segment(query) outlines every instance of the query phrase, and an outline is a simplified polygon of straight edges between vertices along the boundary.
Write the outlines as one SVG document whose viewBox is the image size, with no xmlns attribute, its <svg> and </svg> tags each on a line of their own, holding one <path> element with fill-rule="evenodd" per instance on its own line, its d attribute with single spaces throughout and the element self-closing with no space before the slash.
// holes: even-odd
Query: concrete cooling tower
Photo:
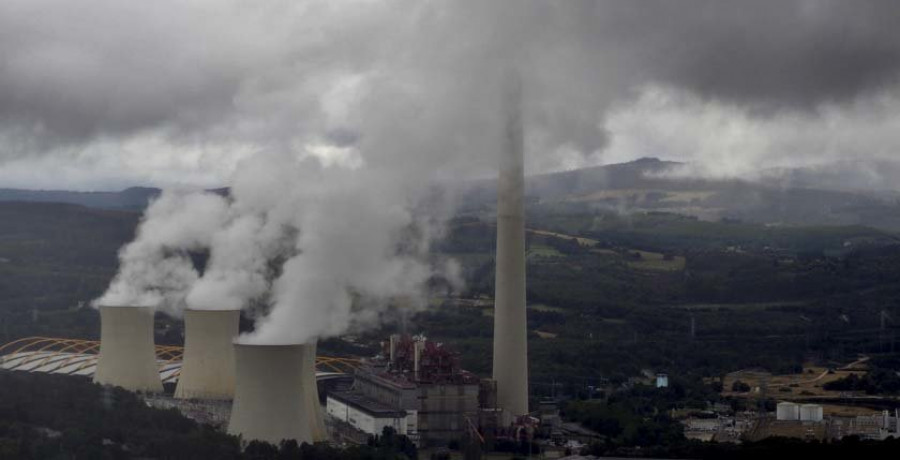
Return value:
<svg viewBox="0 0 900 460">
<path fill-rule="evenodd" d="M 313 409 L 309 411 L 311 423 L 312 437 L 317 441 L 325 441 L 328 437 L 324 420 L 324 412 L 319 397 L 315 371 L 315 361 L 317 354 L 317 343 L 305 345 L 306 359 L 313 364 L 313 372 L 306 372 L 303 374 L 304 380 L 304 388 L 311 388 L 311 391 L 305 391 L 304 395 L 308 397 L 307 406 Z"/>
<path fill-rule="evenodd" d="M 523 133 L 520 104 L 521 92 L 518 81 L 514 80 L 507 101 L 507 122 L 504 147 L 500 153 L 497 214 L 497 234 L 493 356 L 493 378 L 497 384 L 497 403 L 504 411 L 505 423 L 511 422 L 511 417 L 528 414 L 528 383 L 525 266 L 524 177 Z"/>
<path fill-rule="evenodd" d="M 93 382 L 108 385 L 118 386 L 131 391 L 163 392 L 156 356 L 153 331 L 154 309 L 149 307 L 121 306 L 101 306 L 101 338 L 100 353 Z"/>
<path fill-rule="evenodd" d="M 235 344 L 236 372 L 236 388 L 228 430 L 229 434 L 238 435 L 246 442 L 257 440 L 277 444 L 284 440 L 294 439 L 299 443 L 312 443 L 327 440 L 315 381 L 315 345 L 263 345 Z"/>
<path fill-rule="evenodd" d="M 235 379 L 234 347 L 232 342 L 239 332 L 240 310 L 186 310 L 184 314 L 185 332 L 185 344 L 181 371 L 174 396 L 180 399 L 232 399 L 234 395 Z"/>
</svg>

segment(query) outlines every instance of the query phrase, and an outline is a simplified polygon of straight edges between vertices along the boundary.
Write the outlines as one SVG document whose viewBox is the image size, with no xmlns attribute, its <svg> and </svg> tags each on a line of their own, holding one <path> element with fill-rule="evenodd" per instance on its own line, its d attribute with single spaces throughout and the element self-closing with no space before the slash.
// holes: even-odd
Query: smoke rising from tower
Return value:
<svg viewBox="0 0 900 460">
<path fill-rule="evenodd" d="M 413 209 L 424 192 L 408 181 L 401 181 L 381 170 L 360 170 L 328 165 L 315 158 L 300 159 L 287 155 L 253 157 L 241 168 L 227 197 L 209 193 L 165 192 L 148 210 L 135 239 L 120 252 L 120 270 L 106 294 L 95 302 L 143 302 L 178 314 L 186 307 L 198 310 L 246 308 L 250 305 L 265 305 L 268 315 L 258 318 L 256 332 L 243 339 L 249 343 L 302 343 L 377 324 L 379 315 L 397 298 L 411 299 L 403 305 L 414 310 L 425 305 L 427 280 L 440 276 L 459 286 L 457 266 L 452 262 L 428 262 L 429 243 L 440 233 L 442 218 L 434 207 L 426 213 L 413 214 Z M 199 270 L 193 266 L 191 254 L 208 250 L 207 265 Z"/>
</svg>

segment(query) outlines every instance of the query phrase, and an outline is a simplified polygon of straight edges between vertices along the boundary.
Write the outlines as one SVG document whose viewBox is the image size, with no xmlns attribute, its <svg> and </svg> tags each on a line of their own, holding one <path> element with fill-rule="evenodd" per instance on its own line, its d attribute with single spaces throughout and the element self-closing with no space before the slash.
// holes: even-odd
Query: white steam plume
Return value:
<svg viewBox="0 0 900 460">
<path fill-rule="evenodd" d="M 452 263 L 429 263 L 428 258 L 429 241 L 436 235 L 442 216 L 435 211 L 412 213 L 424 190 L 383 171 L 324 165 L 320 159 L 271 154 L 251 157 L 237 170 L 228 199 L 208 193 L 185 194 L 168 192 L 151 205 L 139 229 L 137 239 L 121 250 L 121 270 L 106 294 L 94 303 L 157 305 L 172 313 L 186 307 L 197 309 L 241 309 L 255 302 L 266 302 L 272 313 L 259 322 L 256 333 L 244 340 L 256 343 L 299 343 L 377 324 L 379 313 L 400 297 L 409 309 L 425 305 L 427 280 L 437 276 L 459 286 L 458 267 Z M 202 276 L 196 272 L 188 255 L 189 251 L 209 250 L 209 258 Z"/>
<path fill-rule="evenodd" d="M 184 296 L 199 276 L 189 256 L 190 251 L 200 251 L 209 247 L 211 238 L 215 231 L 224 224 L 227 214 L 227 203 L 223 197 L 209 193 L 165 192 L 149 206 L 138 229 L 135 240 L 121 249 L 119 254 L 120 268 L 105 294 L 93 302 L 94 306 L 105 305 L 134 305 L 159 307 L 171 312 L 178 312 L 183 306 Z"/>
</svg>

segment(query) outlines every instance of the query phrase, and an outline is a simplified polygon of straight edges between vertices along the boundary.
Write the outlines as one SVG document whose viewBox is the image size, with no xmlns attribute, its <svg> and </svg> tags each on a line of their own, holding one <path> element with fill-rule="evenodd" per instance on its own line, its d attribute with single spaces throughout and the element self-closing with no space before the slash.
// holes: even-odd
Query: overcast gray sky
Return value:
<svg viewBox="0 0 900 460">
<path fill-rule="evenodd" d="M 653 156 L 694 162 L 696 175 L 751 176 L 762 168 L 843 160 L 896 158 L 900 141 L 900 1 L 767 0 L 743 1 L 543 1 L 329 0 L 247 2 L 232 0 L 125 2 L 118 0 L 5 0 L 0 3 L 0 187 L 110 190 L 132 185 L 225 186 L 241 161 L 261 155 L 313 156 L 337 167 L 396 170 L 428 180 L 484 174 L 493 169 L 499 122 L 499 94 L 509 68 L 519 69 L 525 90 L 528 170 L 540 172 Z"/>
</svg>

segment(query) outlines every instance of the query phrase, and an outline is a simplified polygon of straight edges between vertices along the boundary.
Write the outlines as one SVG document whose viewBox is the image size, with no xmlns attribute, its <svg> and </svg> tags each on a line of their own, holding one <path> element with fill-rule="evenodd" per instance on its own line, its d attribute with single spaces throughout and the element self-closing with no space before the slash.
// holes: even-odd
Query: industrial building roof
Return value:
<svg viewBox="0 0 900 460">
<path fill-rule="evenodd" d="M 0 369 L 33 372 L 84 376 L 93 378 L 99 356 L 95 354 L 51 351 L 24 351 L 3 356 L 0 360 Z M 181 370 L 181 361 L 157 359 L 160 369 L 160 377 L 163 383 L 176 383 Z"/>
<path fill-rule="evenodd" d="M 0 356 L 0 369 L 7 370 L 83 376 L 93 378 L 96 368 L 100 342 L 84 340 L 40 337 L 28 337 L 0 346 L 0 353 L 7 353 Z M 182 347 L 161 345 L 156 347 L 157 361 L 159 366 L 162 383 L 176 383 L 180 374 L 182 362 Z M 319 380 L 343 376 L 357 365 L 354 359 L 321 356 L 316 358 L 316 367 L 330 370 L 326 372 L 319 371 L 316 375 Z"/>
<path fill-rule="evenodd" d="M 406 416 L 408 412 L 401 410 L 397 410 L 376 401 L 372 399 L 368 398 L 361 394 L 347 391 L 333 391 L 328 394 L 329 397 L 362 411 L 377 418 L 397 418 Z"/>
</svg>

